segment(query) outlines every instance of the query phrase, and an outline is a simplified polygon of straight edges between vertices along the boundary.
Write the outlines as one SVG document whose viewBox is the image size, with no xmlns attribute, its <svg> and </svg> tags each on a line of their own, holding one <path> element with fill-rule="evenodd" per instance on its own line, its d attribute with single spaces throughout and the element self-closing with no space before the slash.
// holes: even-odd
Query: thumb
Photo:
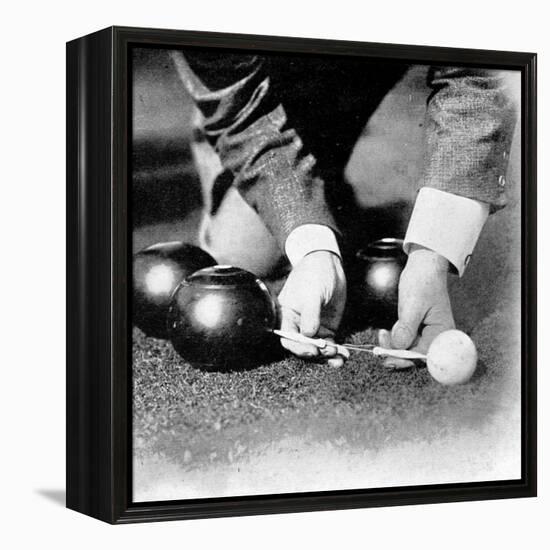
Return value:
<svg viewBox="0 0 550 550">
<path fill-rule="evenodd" d="M 321 322 L 321 315 L 322 301 L 321 296 L 310 296 L 305 298 L 303 307 L 300 316 L 300 331 L 304 336 L 313 337 L 318 333 Z"/>
<path fill-rule="evenodd" d="M 442 332 L 455 328 L 455 323 L 450 305 L 448 302 L 442 307 L 431 308 L 423 322 L 424 324 L 421 337 L 418 346 L 418 350 L 426 354 L 433 340 Z"/>
<path fill-rule="evenodd" d="M 424 316 L 424 312 L 417 308 L 404 308 L 400 311 L 398 320 L 394 325 L 391 332 L 391 343 L 393 348 L 398 349 L 408 349 L 414 342 L 418 335 L 420 324 Z"/>
</svg>

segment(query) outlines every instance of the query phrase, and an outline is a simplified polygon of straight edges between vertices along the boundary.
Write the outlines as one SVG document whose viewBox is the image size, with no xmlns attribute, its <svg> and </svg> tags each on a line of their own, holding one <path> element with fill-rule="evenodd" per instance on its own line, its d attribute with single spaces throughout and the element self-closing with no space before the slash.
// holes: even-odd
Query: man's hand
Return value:
<svg viewBox="0 0 550 550">
<path fill-rule="evenodd" d="M 335 253 L 324 251 L 315 251 L 304 256 L 292 270 L 278 298 L 281 308 L 281 330 L 298 332 L 306 336 L 333 339 L 342 318 L 346 297 L 346 281 L 341 260 Z M 312 345 L 298 343 L 282 338 L 281 345 L 300 357 L 311 358 L 321 355 L 328 358 L 328 362 L 333 366 L 343 366 L 344 359 L 336 354 L 336 350 L 330 346 L 322 350 Z"/>
<path fill-rule="evenodd" d="M 414 244 L 410 250 L 407 264 L 400 277 L 398 296 L 398 320 L 393 327 L 391 333 L 382 329 L 379 334 L 379 344 L 383 347 L 398 349 L 407 349 L 411 348 L 422 353 L 427 353 L 429 347 L 434 338 L 443 331 L 451 329 L 455 327 L 447 286 L 448 261 L 436 252 Z M 396 368 L 405 368 L 413 365 L 411 361 L 389 357 L 385 362 L 386 366 Z"/>
</svg>

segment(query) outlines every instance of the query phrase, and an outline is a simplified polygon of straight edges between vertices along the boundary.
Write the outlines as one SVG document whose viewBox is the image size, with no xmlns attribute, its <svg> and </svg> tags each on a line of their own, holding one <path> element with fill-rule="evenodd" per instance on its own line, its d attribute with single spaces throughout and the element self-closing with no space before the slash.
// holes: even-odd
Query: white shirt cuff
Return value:
<svg viewBox="0 0 550 550">
<path fill-rule="evenodd" d="M 305 224 L 295 228 L 288 236 L 285 243 L 285 252 L 293 268 L 304 256 L 315 251 L 326 251 L 333 252 L 341 258 L 340 250 L 334 232 L 327 226 L 316 224 Z"/>
<path fill-rule="evenodd" d="M 456 269 L 459 275 L 462 276 L 469 262 L 480 233 L 489 214 L 489 205 L 483 202 L 459 196 L 432 188 L 424 187 L 419 191 L 408 227 L 404 242 L 404 249 L 407 255 L 412 244 L 416 244 L 431 249 L 447 259 Z"/>
</svg>

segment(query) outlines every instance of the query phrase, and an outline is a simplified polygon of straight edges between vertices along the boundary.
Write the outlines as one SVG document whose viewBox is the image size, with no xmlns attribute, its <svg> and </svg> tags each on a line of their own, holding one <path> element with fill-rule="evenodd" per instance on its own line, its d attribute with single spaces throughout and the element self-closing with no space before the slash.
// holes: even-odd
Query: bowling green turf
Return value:
<svg viewBox="0 0 550 550">
<path fill-rule="evenodd" d="M 480 361 L 477 373 L 468 384 L 451 388 L 442 386 L 432 380 L 426 369 L 420 367 L 402 371 L 386 370 L 378 359 L 366 354 L 354 353 L 343 368 L 334 368 L 324 364 L 306 362 L 290 356 L 250 370 L 237 372 L 205 372 L 188 365 L 177 355 L 168 342 L 146 337 L 138 329 L 134 329 L 133 363 L 135 451 L 144 455 L 155 453 L 188 465 L 231 461 L 237 456 L 269 440 L 301 435 L 338 446 L 375 449 L 395 441 L 437 438 L 458 427 L 475 430 L 517 400 L 519 378 L 517 328 L 512 327 L 508 316 L 502 311 L 491 314 L 472 334 L 478 347 Z M 347 340 L 359 343 L 373 342 L 374 331 L 367 330 L 350 336 Z"/>
</svg>

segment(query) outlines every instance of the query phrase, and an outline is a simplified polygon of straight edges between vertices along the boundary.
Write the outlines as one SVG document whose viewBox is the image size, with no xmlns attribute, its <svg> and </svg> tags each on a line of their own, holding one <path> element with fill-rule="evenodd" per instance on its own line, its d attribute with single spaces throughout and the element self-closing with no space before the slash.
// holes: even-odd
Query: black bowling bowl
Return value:
<svg viewBox="0 0 550 550">
<path fill-rule="evenodd" d="M 277 325 L 277 310 L 275 302 L 264 283 L 250 272 L 230 266 L 214 266 L 200 270 L 185 279 L 174 293 L 168 316 L 170 338 L 175 349 L 183 359 L 195 366 L 210 370 L 237 370 L 254 366 L 266 360 L 267 355 L 272 352 L 275 339 L 271 332 Z"/>
<path fill-rule="evenodd" d="M 407 256 L 403 250 L 403 241 L 395 238 L 384 238 L 373 242 L 357 252 L 356 257 L 356 273 L 353 290 L 355 314 L 364 325 L 385 328 L 390 328 L 397 320 L 398 296 L 398 288 L 400 276 L 406 264 Z"/>
<path fill-rule="evenodd" d="M 167 323 L 167 315 L 173 293 L 183 279 L 198 270 L 217 263 L 210 255 L 197 246 L 180 242 L 159 243 L 144 249 L 134 255 L 133 262 L 133 323 L 141 329 L 146 335 L 161 338 L 168 338 Z"/>
</svg>

